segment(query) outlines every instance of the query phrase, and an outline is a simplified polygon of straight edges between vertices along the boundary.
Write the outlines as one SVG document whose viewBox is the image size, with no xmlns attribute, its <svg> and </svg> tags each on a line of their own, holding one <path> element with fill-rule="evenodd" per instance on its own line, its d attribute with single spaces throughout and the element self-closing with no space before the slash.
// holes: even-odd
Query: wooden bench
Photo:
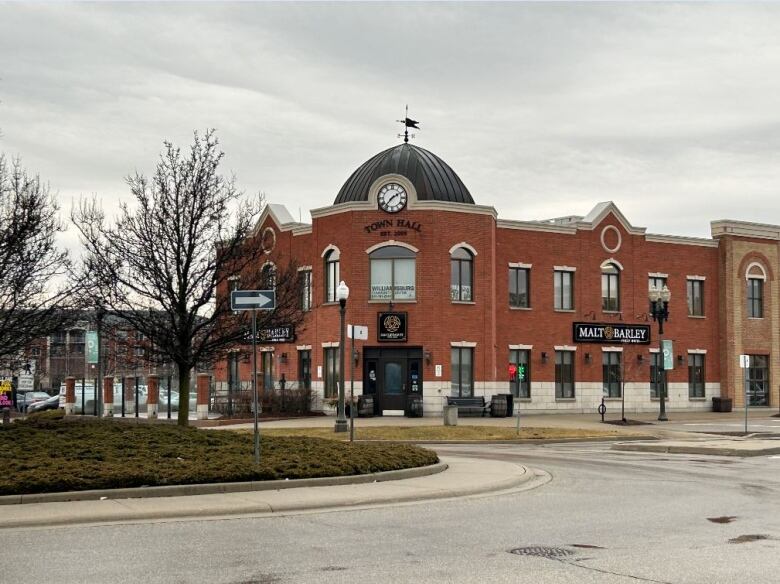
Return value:
<svg viewBox="0 0 780 584">
<path fill-rule="evenodd" d="M 456 405 L 458 408 L 458 415 L 469 416 L 469 415 L 478 416 L 476 415 L 483 416 L 490 411 L 490 405 L 486 403 L 484 397 L 447 397 L 447 401 L 448 405 Z"/>
</svg>

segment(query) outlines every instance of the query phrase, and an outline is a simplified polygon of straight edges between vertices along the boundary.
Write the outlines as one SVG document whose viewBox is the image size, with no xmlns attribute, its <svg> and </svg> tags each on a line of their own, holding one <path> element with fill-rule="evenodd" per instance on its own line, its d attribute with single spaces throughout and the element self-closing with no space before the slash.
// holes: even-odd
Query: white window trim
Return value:
<svg viewBox="0 0 780 584">
<path fill-rule="evenodd" d="M 653 272 L 648 272 L 648 277 L 653 278 L 661 278 L 668 279 L 669 275 L 665 273 Z"/>
<path fill-rule="evenodd" d="M 533 346 L 534 345 L 518 344 L 510 344 L 509 346 L 508 344 L 509 350 L 532 350 Z"/>
<path fill-rule="evenodd" d="M 333 342 L 322 342 L 321 344 L 323 348 L 328 348 L 339 347 L 339 343 L 340 342 L 337 341 Z"/>
<path fill-rule="evenodd" d="M 260 352 L 268 352 L 273 353 L 275 350 L 275 348 L 271 346 L 265 346 L 263 347 L 259 347 L 256 349 Z"/>
<path fill-rule="evenodd" d="M 690 281 L 704 281 L 706 280 L 706 276 L 698 275 L 688 275 L 687 274 L 686 279 Z"/>
<path fill-rule="evenodd" d="M 409 250 L 415 253 L 419 253 L 419 249 L 407 243 L 399 241 L 393 240 L 388 240 L 388 241 L 379 243 L 372 246 L 366 249 L 365 252 L 366 254 L 370 254 L 379 249 L 390 246 L 396 246 L 404 248 Z"/>
<path fill-rule="evenodd" d="M 298 345 L 297 347 L 296 345 L 296 350 L 300 351 L 307 350 L 311 350 L 313 346 L 309 345 Z"/>
<path fill-rule="evenodd" d="M 450 347 L 477 347 L 477 342 L 462 341 L 454 341 L 450 342 Z"/>
<path fill-rule="evenodd" d="M 690 354 L 707 354 L 707 350 L 705 349 L 688 349 L 687 353 Z"/>
<path fill-rule="evenodd" d="M 766 271 L 762 264 L 758 262 L 751 262 L 747 267 L 745 273 L 745 277 L 746 281 L 752 279 L 759 279 L 765 281 L 767 280 L 767 276 Z M 761 270 L 762 274 L 761 276 L 753 274 L 750 274 L 750 270 L 755 266 Z"/>
<path fill-rule="evenodd" d="M 602 352 L 617 352 L 621 353 L 624 351 L 623 347 L 602 347 Z"/>
<path fill-rule="evenodd" d="M 260 268 L 261 273 L 266 267 L 270 265 L 271 266 L 276 270 L 276 265 L 273 261 L 269 260 L 266 260 L 261 266 L 261 270 Z"/>
<path fill-rule="evenodd" d="M 613 258 L 609 258 L 611 259 L 606 260 L 601 263 L 600 268 L 602 269 L 606 268 L 610 266 L 610 264 L 615 266 L 616 267 L 622 272 L 624 271 L 624 268 L 622 264 L 617 260 Z"/>
<path fill-rule="evenodd" d="M 574 346 L 562 345 L 558 345 L 560 346 L 554 346 L 554 350 L 557 351 L 576 351 L 578 347 Z"/>
<path fill-rule="evenodd" d="M 321 256 L 323 259 L 329 252 L 334 251 L 338 252 L 340 257 L 341 254 L 340 249 L 336 246 L 332 244 L 330 244 L 322 251 Z"/>
<path fill-rule="evenodd" d="M 553 270 L 555 271 L 568 272 L 576 272 L 577 268 L 576 267 L 564 266 L 553 266 Z"/>
<path fill-rule="evenodd" d="M 660 353 L 660 349 L 658 348 L 650 348 L 649 351 L 651 353 Z"/>
<path fill-rule="evenodd" d="M 532 264 L 528 263 L 516 262 L 509 262 L 509 267 L 512 268 L 530 269 L 532 268 Z"/>
<path fill-rule="evenodd" d="M 478 254 L 475 248 L 469 244 L 464 241 L 454 245 L 449 249 L 449 255 L 452 255 L 453 252 L 459 248 L 464 248 L 468 250 L 475 256 L 479 255 Z"/>
<path fill-rule="evenodd" d="M 311 265 L 306 265 L 308 266 L 301 266 L 297 268 L 298 273 L 299 272 L 308 271 L 312 271 L 312 269 L 313 269 Z"/>
</svg>

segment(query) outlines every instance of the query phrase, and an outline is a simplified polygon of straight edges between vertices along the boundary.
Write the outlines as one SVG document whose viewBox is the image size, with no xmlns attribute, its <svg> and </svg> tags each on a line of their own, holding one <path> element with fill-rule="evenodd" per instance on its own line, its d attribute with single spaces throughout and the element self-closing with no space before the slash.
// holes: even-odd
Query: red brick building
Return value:
<svg viewBox="0 0 780 584">
<path fill-rule="evenodd" d="M 381 152 L 359 167 L 341 188 L 332 206 L 311 210 L 312 224 L 296 223 L 282 205 L 268 205 L 256 228 L 270 263 L 296 261 L 301 267 L 301 303 L 308 311 L 304 324 L 261 346 L 262 383 L 267 387 L 284 377 L 288 388 L 310 384 L 316 395 L 315 409 L 332 410 L 328 402 L 338 391 L 339 305 L 334 294 L 340 279 L 350 287 L 345 321 L 370 328 L 368 341 L 358 340 L 352 368 L 347 347 L 347 385 L 354 371 L 356 393 L 374 394 L 378 414 L 405 410 L 412 395 L 422 395 L 425 415 L 439 413 L 447 395 L 490 397 L 498 393 L 512 393 L 524 411 L 595 411 L 602 399 L 625 402 L 628 411 L 657 410 L 658 389 L 665 384 L 669 409 L 710 409 L 712 396 L 731 397 L 741 407 L 747 382 L 755 405 L 778 405 L 778 388 L 771 373 L 780 369 L 780 299 L 773 283 L 780 260 L 780 227 L 727 221 L 712 222 L 712 239 L 650 234 L 631 223 L 612 202 L 598 203 L 588 215 L 537 221 L 499 219 L 495 208 L 478 205 L 454 171 L 437 156 L 417 146 L 403 144 Z M 666 285 L 672 293 L 664 338 L 673 342 L 672 370 L 662 370 L 657 324 L 649 317 L 648 287 Z M 252 379 L 247 346 L 216 368 L 217 382 L 235 387 Z M 752 354 L 750 369 L 739 369 L 739 354 Z"/>
</svg>

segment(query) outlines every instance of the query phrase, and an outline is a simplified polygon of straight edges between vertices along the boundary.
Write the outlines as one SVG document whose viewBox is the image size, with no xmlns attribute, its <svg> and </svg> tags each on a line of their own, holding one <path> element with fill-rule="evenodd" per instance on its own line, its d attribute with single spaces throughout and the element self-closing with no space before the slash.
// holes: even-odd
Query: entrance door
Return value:
<svg viewBox="0 0 780 584">
<path fill-rule="evenodd" d="M 373 348 L 369 347 L 364 349 L 364 367 L 363 386 L 365 395 L 374 395 L 375 412 L 380 415 L 386 410 L 406 411 L 408 407 L 409 396 L 416 395 L 421 397 L 423 393 L 423 387 L 422 348 Z"/>
</svg>

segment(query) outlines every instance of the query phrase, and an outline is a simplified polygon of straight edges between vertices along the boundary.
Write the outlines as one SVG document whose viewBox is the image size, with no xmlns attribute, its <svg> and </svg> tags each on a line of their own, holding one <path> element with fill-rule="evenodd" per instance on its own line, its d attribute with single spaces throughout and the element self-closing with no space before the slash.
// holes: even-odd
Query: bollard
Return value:
<svg viewBox="0 0 780 584">
<path fill-rule="evenodd" d="M 114 380 L 113 376 L 105 376 L 103 379 L 103 417 L 113 417 L 113 410 L 114 394 L 113 390 Z"/>
<path fill-rule="evenodd" d="M 209 390 L 210 378 L 209 374 L 203 373 L 197 374 L 196 388 L 197 392 L 196 411 L 196 415 L 199 420 L 208 418 L 209 396 Z"/>
<path fill-rule="evenodd" d="M 64 409 L 66 415 L 71 415 L 75 413 L 76 400 L 75 389 L 75 384 L 76 378 L 71 376 L 65 379 L 66 390 L 65 397 L 65 405 Z"/>
<path fill-rule="evenodd" d="M 147 397 L 147 417 L 150 419 L 156 419 L 158 416 L 159 388 L 159 375 L 149 375 L 147 378 L 147 386 L 148 390 Z"/>
<path fill-rule="evenodd" d="M 445 426 L 457 426 L 458 420 L 458 405 L 448 405 L 443 407 L 443 418 Z"/>
<path fill-rule="evenodd" d="M 598 408 L 598 412 L 601 416 L 601 422 L 604 423 L 604 418 L 606 411 L 605 399 L 602 397 L 601 403 L 599 407 Z"/>
</svg>

